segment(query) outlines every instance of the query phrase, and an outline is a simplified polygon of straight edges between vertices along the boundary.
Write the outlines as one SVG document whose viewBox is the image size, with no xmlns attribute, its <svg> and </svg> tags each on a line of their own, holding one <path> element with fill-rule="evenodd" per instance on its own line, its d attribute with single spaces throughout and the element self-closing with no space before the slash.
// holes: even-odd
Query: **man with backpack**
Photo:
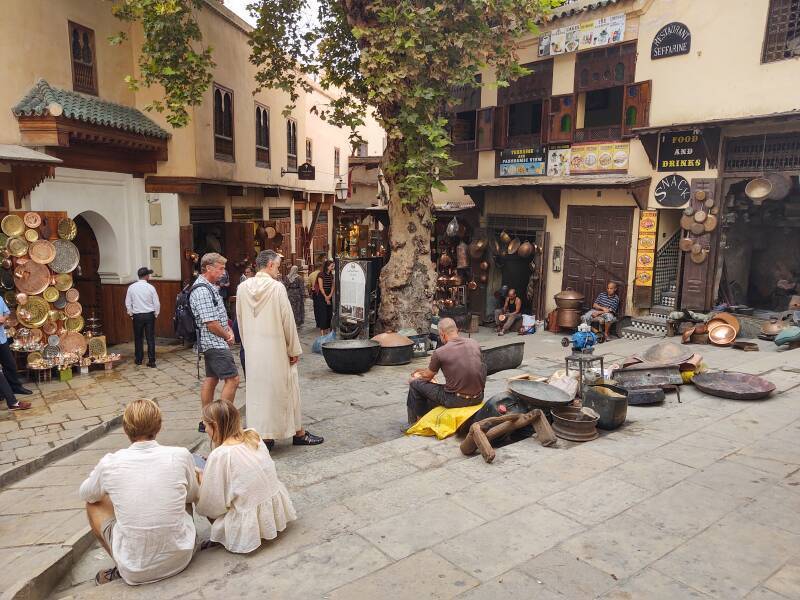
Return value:
<svg viewBox="0 0 800 600">
<path fill-rule="evenodd" d="M 225 381 L 221 393 L 221 399 L 233 403 L 239 382 L 239 375 L 230 347 L 234 342 L 234 335 L 228 324 L 228 318 L 225 306 L 216 285 L 225 272 L 226 258 L 217 253 L 207 253 L 201 258 L 199 275 L 189 292 L 188 301 L 190 311 L 194 319 L 197 332 L 197 349 L 204 357 L 206 377 L 201 386 L 201 402 L 203 408 L 213 401 L 216 388 L 220 380 Z M 206 432 L 202 420 L 199 425 L 199 432 Z"/>
</svg>

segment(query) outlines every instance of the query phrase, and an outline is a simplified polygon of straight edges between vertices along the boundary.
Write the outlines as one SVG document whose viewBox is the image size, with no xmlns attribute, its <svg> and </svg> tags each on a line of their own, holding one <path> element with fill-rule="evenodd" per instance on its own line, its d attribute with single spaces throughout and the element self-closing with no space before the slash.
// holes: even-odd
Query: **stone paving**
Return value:
<svg viewBox="0 0 800 600">
<path fill-rule="evenodd" d="M 498 449 L 496 462 L 487 466 L 480 457 L 462 457 L 456 441 L 401 436 L 404 418 L 404 377 L 410 367 L 377 368 L 360 377 L 333 375 L 319 356 L 305 356 L 301 364 L 304 411 L 310 429 L 327 437 L 325 445 L 305 450 L 279 443 L 274 452 L 279 475 L 289 488 L 301 518 L 278 537 L 249 556 L 234 555 L 218 549 L 201 552 L 182 575 L 137 589 L 117 582 L 98 588 L 84 582 L 109 561 L 100 549 L 90 549 L 61 582 L 54 596 L 84 598 L 212 598 L 237 596 L 287 598 L 569 598 L 800 598 L 800 364 L 798 351 L 778 352 L 766 343 L 759 354 L 699 346 L 710 367 L 763 374 L 778 386 L 778 394 L 763 402 L 741 402 L 709 397 L 685 385 L 679 403 L 673 393 L 662 406 L 630 407 L 625 427 L 584 445 L 559 441 L 557 448 L 542 448 L 533 438 Z M 126 444 L 116 432 L 0 492 L 0 557 L 8 567 L 0 576 L 0 591 L 72 547 L 86 522 L 75 492 L 78 484 L 103 453 Z M 166 416 L 161 443 L 196 445 L 197 395 L 190 380 L 184 393 L 162 401 Z M 525 371 L 551 371 L 564 363 L 558 336 L 539 334 L 526 338 Z M 610 363 L 653 342 L 618 340 L 599 347 Z M 488 392 L 503 389 L 509 371 L 491 377 Z M 172 359 L 187 361 L 181 352 Z"/>
</svg>

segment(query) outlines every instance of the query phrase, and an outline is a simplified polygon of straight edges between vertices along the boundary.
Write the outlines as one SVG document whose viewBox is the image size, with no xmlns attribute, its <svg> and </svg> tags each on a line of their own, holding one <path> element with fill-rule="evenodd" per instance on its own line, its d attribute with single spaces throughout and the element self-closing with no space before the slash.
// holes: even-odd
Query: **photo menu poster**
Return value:
<svg viewBox="0 0 800 600">
<path fill-rule="evenodd" d="M 538 54 L 540 57 L 574 52 L 591 48 L 623 42 L 625 36 L 626 20 L 626 14 L 619 14 L 567 26 L 555 29 L 541 35 L 539 42 Z"/>
</svg>

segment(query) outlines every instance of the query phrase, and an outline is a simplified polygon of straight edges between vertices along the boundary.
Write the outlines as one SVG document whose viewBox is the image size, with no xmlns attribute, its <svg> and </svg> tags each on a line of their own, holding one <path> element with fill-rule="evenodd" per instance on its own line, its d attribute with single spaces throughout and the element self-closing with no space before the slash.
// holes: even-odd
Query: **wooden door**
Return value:
<svg viewBox="0 0 800 600">
<path fill-rule="evenodd" d="M 705 255 L 705 260 L 699 264 L 691 260 L 690 253 L 682 252 L 682 264 L 680 288 L 680 307 L 693 310 L 703 311 L 711 307 L 711 291 L 718 244 L 720 227 L 718 225 L 714 231 L 697 235 L 685 230 L 681 234 L 690 238 L 701 246 Z M 696 178 L 691 180 L 691 189 L 690 206 L 696 210 L 708 211 L 703 204 L 710 198 L 714 200 L 714 206 L 720 211 L 720 199 L 716 197 L 715 190 L 716 180 L 711 178 Z"/>
<path fill-rule="evenodd" d="M 77 234 L 74 240 L 80 254 L 79 267 L 73 274 L 73 286 L 78 290 L 85 318 L 93 315 L 100 319 L 103 326 L 107 315 L 104 313 L 112 313 L 110 306 L 104 308 L 100 289 L 99 264 L 99 246 L 93 230 L 87 221 L 82 216 L 78 216 L 74 219 L 77 227 Z"/>
<path fill-rule="evenodd" d="M 247 264 L 255 262 L 254 251 L 255 245 L 254 232 L 254 224 L 250 222 L 230 222 L 224 224 L 225 243 L 224 254 L 228 261 L 226 266 L 230 280 L 229 296 L 235 295 L 239 280 Z"/>
<path fill-rule="evenodd" d="M 624 314 L 625 300 L 627 290 L 631 235 L 634 211 L 632 207 L 570 206 L 567 213 L 567 226 L 562 290 L 569 287 L 584 294 L 586 307 L 590 305 L 599 293 L 604 290 L 608 281 L 613 280 L 618 283 L 618 292 L 621 300 L 620 314 Z"/>
</svg>

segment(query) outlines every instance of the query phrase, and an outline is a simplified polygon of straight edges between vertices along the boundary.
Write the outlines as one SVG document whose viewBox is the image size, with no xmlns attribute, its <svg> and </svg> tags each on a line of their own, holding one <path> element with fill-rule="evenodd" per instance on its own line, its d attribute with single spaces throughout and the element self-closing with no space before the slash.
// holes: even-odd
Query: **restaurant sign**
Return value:
<svg viewBox="0 0 800 600">
<path fill-rule="evenodd" d="M 673 174 L 665 177 L 657 184 L 654 190 L 654 195 L 655 199 L 660 205 L 673 208 L 682 206 L 689 201 L 691 194 L 689 182 L 683 177 L 677 174 Z"/>
<path fill-rule="evenodd" d="M 630 149 L 628 141 L 618 143 L 584 144 L 573 144 L 571 148 L 570 167 L 570 174 L 627 173 Z"/>
<path fill-rule="evenodd" d="M 524 149 L 508 149 L 501 152 L 499 171 L 500 177 L 523 176 L 540 176 L 545 175 L 546 163 L 546 150 L 543 148 L 526 148 Z"/>
<path fill-rule="evenodd" d="M 690 52 L 691 44 L 691 34 L 688 28 L 683 23 L 677 22 L 672 22 L 661 28 L 655 36 L 651 48 L 651 60 L 653 60 L 687 54 Z"/>
<path fill-rule="evenodd" d="M 693 131 L 677 131 L 662 133 L 659 140 L 658 171 L 701 171 L 705 169 L 706 155 L 702 135 Z"/>
</svg>

